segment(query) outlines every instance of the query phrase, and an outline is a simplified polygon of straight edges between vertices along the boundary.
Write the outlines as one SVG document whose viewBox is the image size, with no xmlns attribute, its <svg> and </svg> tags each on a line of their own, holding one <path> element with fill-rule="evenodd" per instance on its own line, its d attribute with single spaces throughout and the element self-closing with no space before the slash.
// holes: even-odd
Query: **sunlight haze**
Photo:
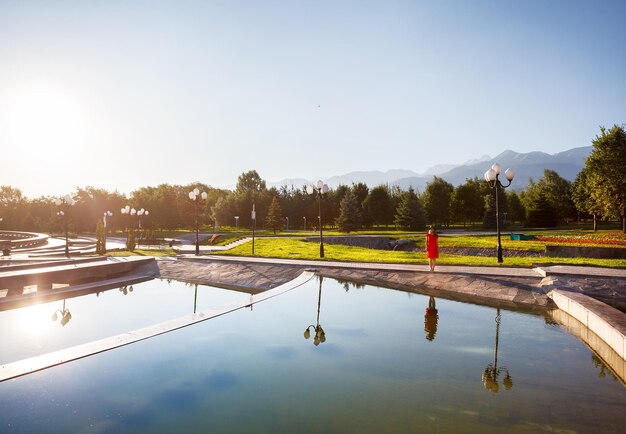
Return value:
<svg viewBox="0 0 626 434">
<path fill-rule="evenodd" d="M 456 164 L 505 151 L 554 153 L 590 144 L 600 128 L 626 121 L 626 26 L 626 3 L 617 1 L 442 1 L 230 1 L 110 1 L 98 2 L 0 1 L 0 184 L 19 188 L 29 197 L 66 194 L 83 185 L 128 193 L 136 188 L 163 183 L 180 184 L 196 181 L 219 187 L 235 184 L 239 173 L 254 169 L 268 182 L 291 178 L 320 179 L 353 171 L 404 169 L 422 172 L 438 164 Z"/>
</svg>

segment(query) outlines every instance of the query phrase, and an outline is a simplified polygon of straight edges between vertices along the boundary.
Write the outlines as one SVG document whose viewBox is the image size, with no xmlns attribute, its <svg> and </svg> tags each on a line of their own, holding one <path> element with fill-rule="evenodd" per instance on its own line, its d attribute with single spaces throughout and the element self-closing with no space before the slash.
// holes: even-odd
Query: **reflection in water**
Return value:
<svg viewBox="0 0 626 434">
<path fill-rule="evenodd" d="M 438 312 L 436 308 L 436 304 L 434 296 L 430 296 L 429 300 L 429 304 L 426 310 L 424 324 L 424 330 L 426 334 L 426 339 L 430 341 L 434 340 L 437 331 L 438 319 Z"/>
<path fill-rule="evenodd" d="M 326 340 L 325 333 L 321 326 L 319 322 L 321 299 L 322 282 L 323 280 L 322 276 L 318 276 L 319 280 L 319 288 L 318 299 L 317 316 L 316 325 L 311 325 L 307 327 L 304 333 L 304 338 L 309 340 L 311 332 L 310 330 L 312 327 L 315 333 L 313 342 L 316 347 L 321 343 L 324 343 Z"/>
<path fill-rule="evenodd" d="M 63 301 L 63 305 L 62 309 L 56 309 L 51 318 L 52 322 L 56 322 L 58 318 L 58 312 L 61 316 L 60 322 L 61 326 L 64 326 L 71 320 L 72 316 L 69 310 L 70 309 L 66 309 L 65 304 L 65 298 Z"/>
<path fill-rule="evenodd" d="M 482 377 L 484 387 L 494 393 L 499 393 L 499 377 L 503 371 L 506 373 L 502 383 L 507 391 L 513 387 L 513 382 L 507 367 L 498 367 L 498 355 L 499 333 L 501 318 L 500 309 L 498 308 L 495 320 L 496 324 L 496 335 L 495 344 L 494 363 L 487 366 L 484 371 Z"/>
<path fill-rule="evenodd" d="M 133 286 L 131 285 L 127 286 L 123 286 L 119 288 L 119 291 L 125 295 L 128 295 L 128 293 L 133 292 Z"/>
</svg>

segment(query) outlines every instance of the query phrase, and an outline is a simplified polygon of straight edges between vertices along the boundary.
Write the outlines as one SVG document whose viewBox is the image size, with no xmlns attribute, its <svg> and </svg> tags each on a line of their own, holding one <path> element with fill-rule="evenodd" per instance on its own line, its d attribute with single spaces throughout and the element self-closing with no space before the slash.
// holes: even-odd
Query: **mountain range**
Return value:
<svg viewBox="0 0 626 434">
<path fill-rule="evenodd" d="M 334 188 L 340 185 L 351 185 L 352 183 L 363 182 L 371 188 L 383 184 L 396 185 L 405 190 L 410 186 L 419 191 L 423 191 L 427 183 L 432 181 L 433 176 L 437 176 L 456 186 L 464 183 L 466 179 L 476 177 L 482 180 L 484 174 L 494 163 L 498 162 L 503 170 L 510 167 L 515 170 L 516 174 L 511 186 L 512 190 L 521 191 L 527 187 L 530 179 L 537 181 L 542 177 L 545 169 L 549 169 L 558 173 L 563 178 L 573 181 L 578 173 L 585 166 L 585 160 L 592 151 L 592 146 L 587 146 L 572 149 L 554 154 L 549 154 L 537 151 L 526 153 L 519 153 L 511 150 L 507 150 L 493 158 L 486 155 L 459 165 L 438 165 L 430 168 L 421 174 L 411 170 L 397 169 L 385 171 L 358 171 L 331 177 L 325 180 L 329 187 Z M 274 186 L 293 185 L 296 189 L 316 181 L 300 178 L 286 179 L 276 182 L 268 182 L 268 187 Z"/>
</svg>

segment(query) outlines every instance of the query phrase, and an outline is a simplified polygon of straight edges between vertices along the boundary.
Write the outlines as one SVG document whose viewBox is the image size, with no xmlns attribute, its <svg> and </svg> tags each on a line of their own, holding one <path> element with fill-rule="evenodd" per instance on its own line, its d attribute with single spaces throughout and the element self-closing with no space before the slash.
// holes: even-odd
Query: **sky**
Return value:
<svg viewBox="0 0 626 434">
<path fill-rule="evenodd" d="M 79 187 L 91 186 L 128 193 L 143 186 L 200 182 L 216 187 L 233 186 L 241 173 L 255 169 L 268 183 L 288 178 L 321 179 L 354 171 L 408 169 L 419 173 L 437 164 L 459 164 L 484 155 L 495 156 L 508 149 L 519 152 L 542 151 L 551 154 L 590 144 L 601 127 L 626 123 L 626 1 L 527 0 L 413 1 L 272 0 L 256 1 L 129 0 L 59 1 L 0 0 L 0 184 L 19 188 L 28 197 L 64 195 Z"/>
</svg>

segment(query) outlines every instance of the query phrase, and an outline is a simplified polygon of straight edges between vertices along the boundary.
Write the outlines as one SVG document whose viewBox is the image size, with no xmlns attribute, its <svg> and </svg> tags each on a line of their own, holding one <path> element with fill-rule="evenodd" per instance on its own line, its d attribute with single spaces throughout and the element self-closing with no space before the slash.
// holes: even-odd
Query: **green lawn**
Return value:
<svg viewBox="0 0 626 434">
<path fill-rule="evenodd" d="M 541 239 L 525 241 L 513 241 L 507 236 L 502 237 L 503 248 L 539 252 L 544 252 L 546 244 L 555 244 L 575 246 L 622 247 L 626 248 L 626 235 L 617 231 L 588 231 L 572 230 L 570 231 L 539 231 L 530 233 Z M 315 241 L 309 242 L 305 241 L 305 237 L 317 237 L 319 233 L 289 232 L 279 232 L 276 237 L 270 231 L 257 231 L 255 243 L 255 256 L 259 257 L 319 260 L 319 243 Z M 399 252 L 370 249 L 325 243 L 325 261 L 337 261 L 426 264 L 427 260 L 423 251 L 411 252 Z M 447 254 L 441 254 L 438 264 L 461 265 L 490 266 L 498 265 L 495 257 L 496 239 L 495 235 L 456 235 L 446 234 L 444 230 L 440 240 L 440 247 L 449 248 L 482 248 L 493 249 L 494 253 L 493 257 L 466 256 Z M 569 258 L 541 257 L 505 257 L 503 266 L 531 267 L 540 264 L 563 264 L 626 268 L 626 261 L 615 259 Z M 395 231 L 360 231 L 349 235 L 376 235 L 387 236 L 398 239 L 410 239 L 416 242 L 419 247 L 424 246 L 424 234 Z M 173 249 L 157 250 L 146 249 L 133 252 L 110 252 L 111 256 L 143 255 L 148 256 L 171 256 L 177 254 Z M 247 236 L 252 236 L 250 232 L 222 232 L 215 244 L 222 245 Z M 224 252 L 216 252 L 215 254 L 239 256 L 252 256 L 252 243 L 250 242 Z M 334 231 L 325 231 L 324 235 L 347 235 Z"/>
<path fill-rule="evenodd" d="M 331 261 L 370 262 L 391 263 L 404 263 L 427 264 L 427 260 L 423 251 L 413 252 L 402 252 L 371 249 L 333 244 L 324 244 L 325 256 L 322 260 Z M 319 242 L 307 242 L 303 239 L 291 238 L 260 238 L 255 241 L 255 256 L 262 257 L 319 260 Z M 610 267 L 626 267 L 626 260 L 581 258 L 515 257 L 505 257 L 503 265 L 508 266 L 529 267 L 539 264 L 560 264 L 583 265 Z M 495 245 L 494 236 L 487 247 L 494 248 L 494 257 L 463 256 L 457 255 L 441 255 L 438 264 L 457 265 L 492 266 L 498 265 L 495 256 Z M 224 252 L 220 252 L 215 254 L 239 256 L 252 256 L 252 243 L 247 243 Z M 449 245 L 457 247 L 460 245 L 452 243 Z M 464 244 L 463 240 L 460 244 Z"/>
</svg>

